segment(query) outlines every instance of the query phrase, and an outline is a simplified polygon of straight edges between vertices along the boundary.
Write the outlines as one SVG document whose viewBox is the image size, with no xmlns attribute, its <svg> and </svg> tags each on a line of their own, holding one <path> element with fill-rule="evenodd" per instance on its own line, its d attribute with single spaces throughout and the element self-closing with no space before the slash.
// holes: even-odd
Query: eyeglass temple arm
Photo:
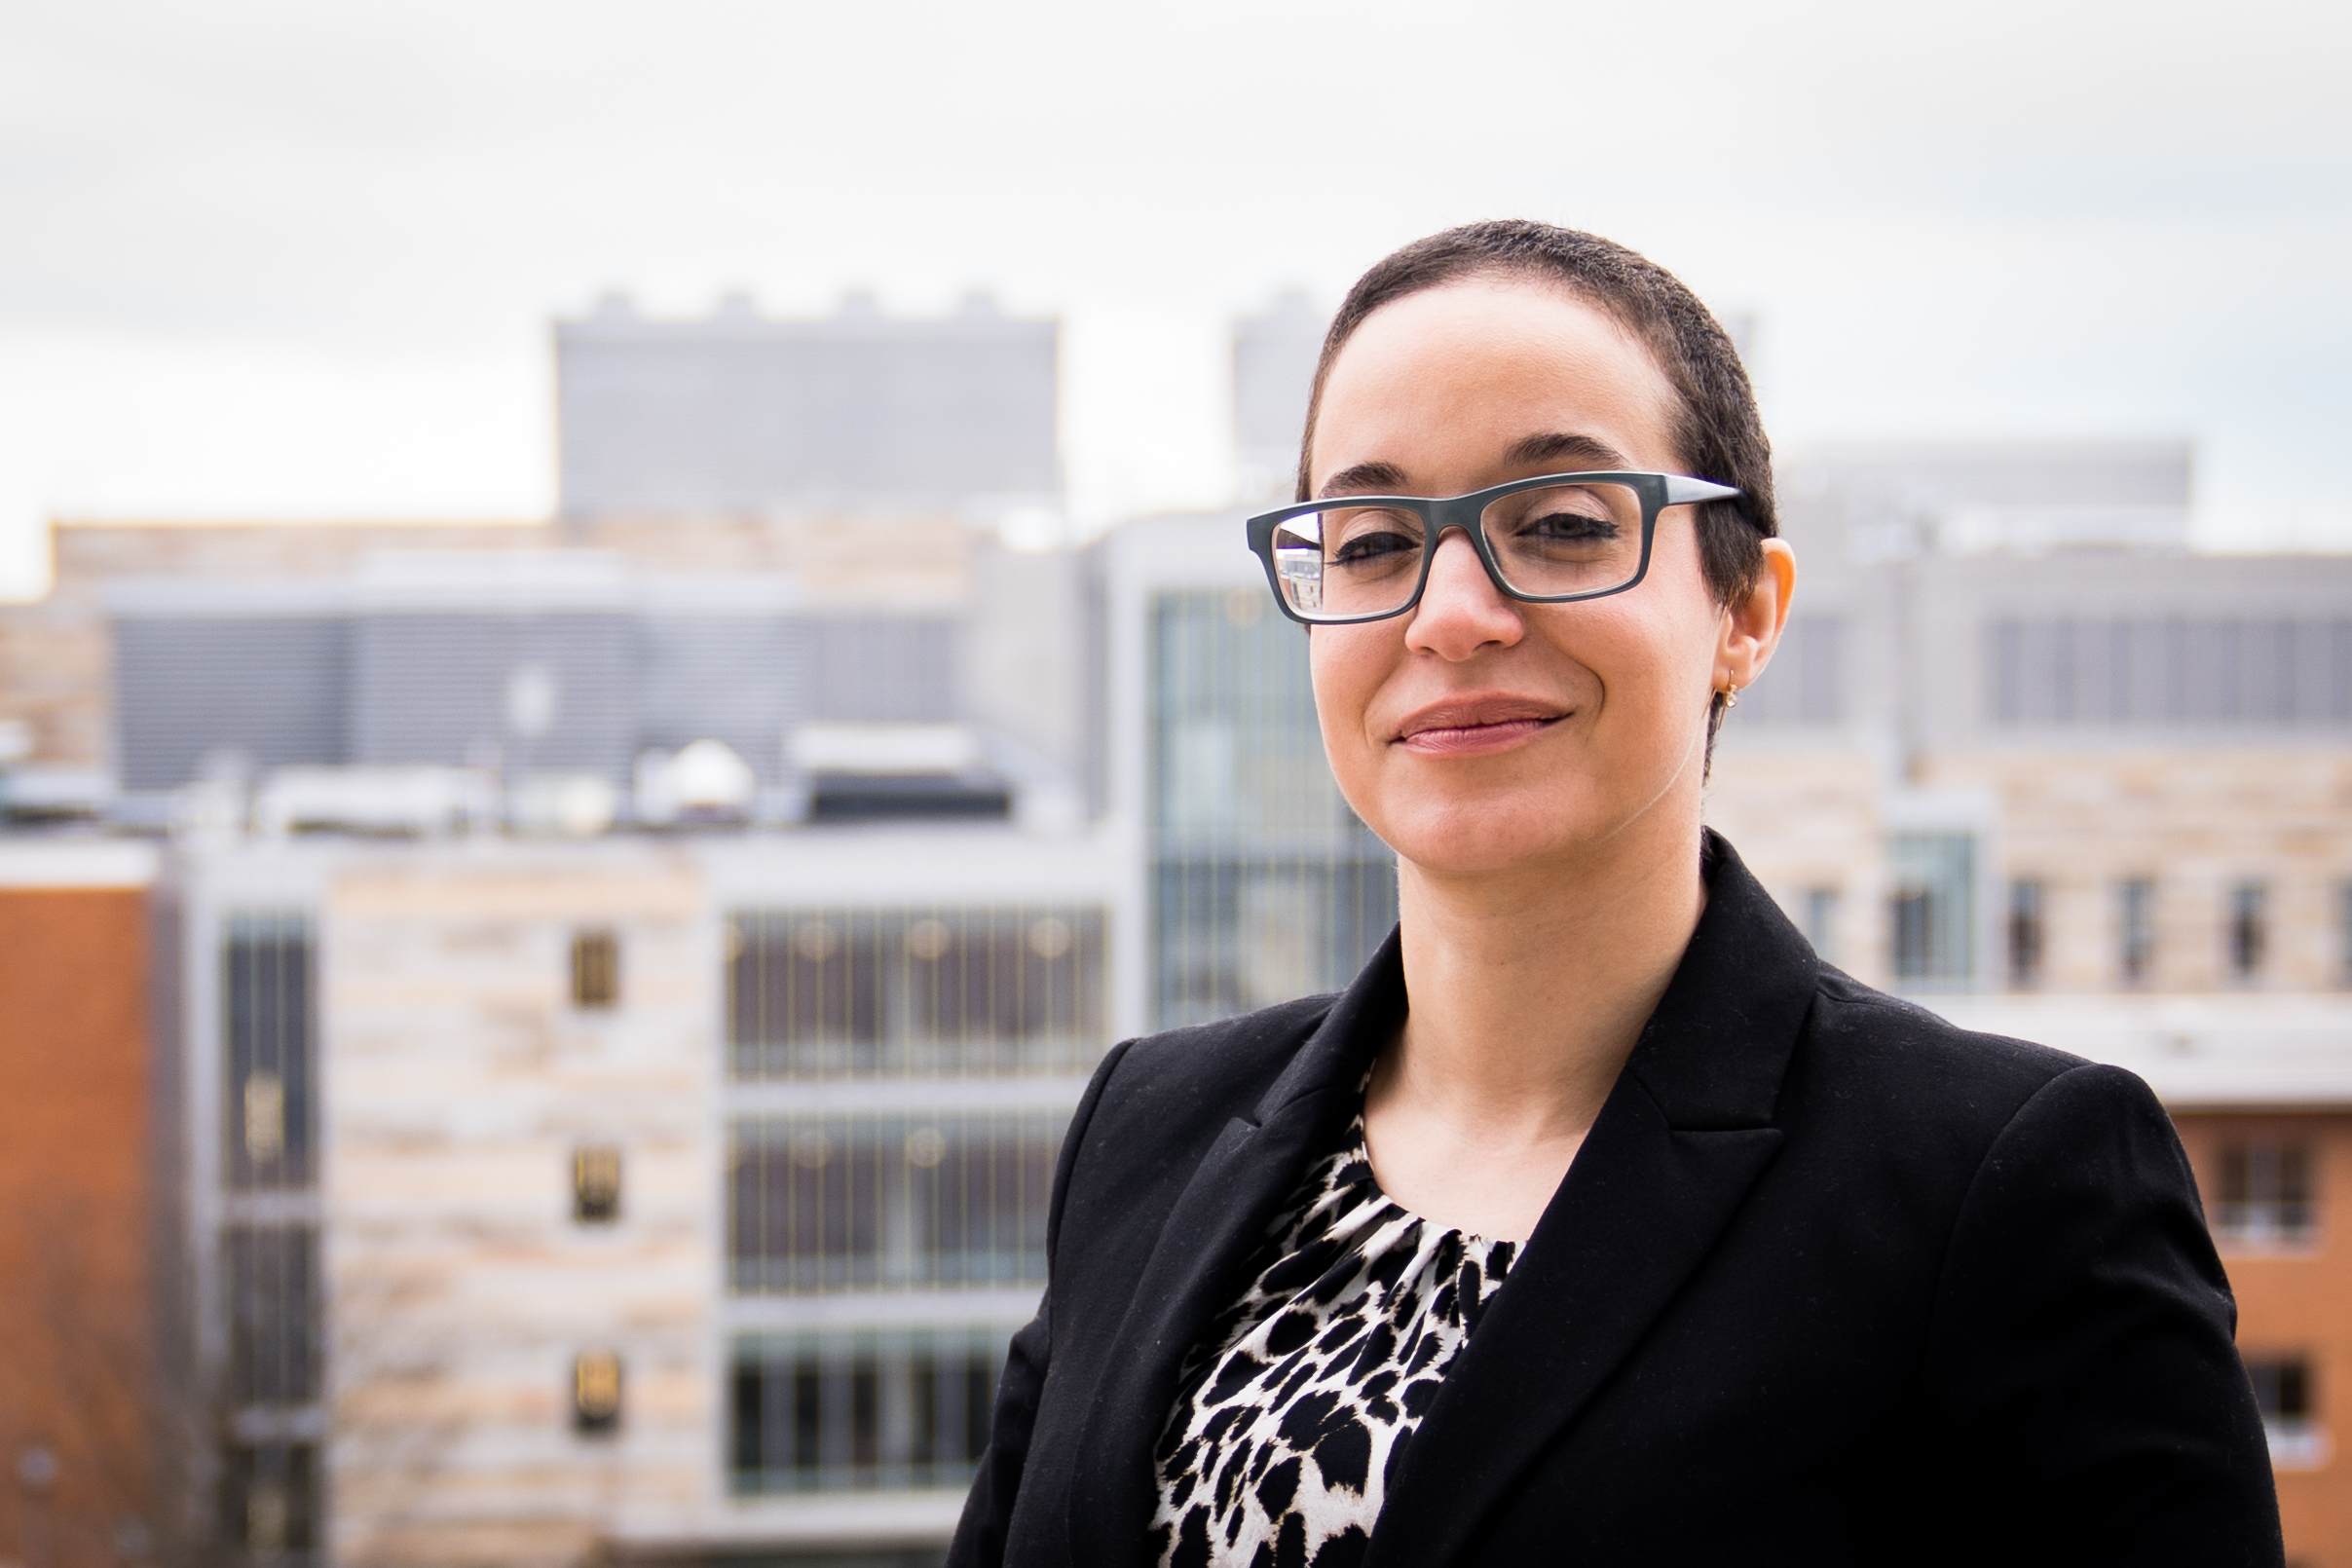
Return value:
<svg viewBox="0 0 2352 1568">
<path fill-rule="evenodd" d="M 1665 504 L 1672 505 L 1736 499 L 1742 493 L 1736 488 L 1684 476 L 1668 475 L 1665 480 L 1666 492 Z"/>
</svg>

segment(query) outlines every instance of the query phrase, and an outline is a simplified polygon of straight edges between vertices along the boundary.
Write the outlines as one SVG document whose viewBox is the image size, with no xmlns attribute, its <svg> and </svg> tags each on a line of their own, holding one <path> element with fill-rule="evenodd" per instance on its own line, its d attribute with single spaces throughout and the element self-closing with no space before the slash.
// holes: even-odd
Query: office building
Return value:
<svg viewBox="0 0 2352 1568">
<path fill-rule="evenodd" d="M 1232 329 L 1233 429 L 1239 497 L 1246 505 L 1272 506 L 1292 500 L 1300 441 L 1315 369 L 1329 317 L 1301 290 L 1280 293 L 1264 311 L 1235 319 Z"/>
<path fill-rule="evenodd" d="M 1062 490 L 1057 439 L 1058 322 L 1007 317 L 988 295 L 973 295 L 947 318 L 917 320 L 885 317 L 868 296 L 852 294 L 826 319 L 781 320 L 762 317 L 745 295 L 729 295 L 708 318 L 649 320 L 620 296 L 610 296 L 589 316 L 556 324 L 560 514 L 569 523 L 647 517 L 754 517 L 799 512 L 890 515 L 943 511 L 992 524 L 1008 509 L 1058 506 Z"/>
<path fill-rule="evenodd" d="M 338 835 L 184 842 L 171 877 L 189 999 L 184 1102 L 201 1345 L 230 1437 L 213 1465 L 225 1534 L 251 1560 L 572 1563 L 604 1550 L 655 1561 L 736 1551 L 937 1549 L 967 1483 L 1004 1339 L 1035 1308 L 1054 1142 L 1109 1033 L 1105 951 L 1112 894 L 1091 840 L 1028 837 L 1006 825 L 948 823 L 526 842 L 501 836 L 387 842 Z"/>
</svg>

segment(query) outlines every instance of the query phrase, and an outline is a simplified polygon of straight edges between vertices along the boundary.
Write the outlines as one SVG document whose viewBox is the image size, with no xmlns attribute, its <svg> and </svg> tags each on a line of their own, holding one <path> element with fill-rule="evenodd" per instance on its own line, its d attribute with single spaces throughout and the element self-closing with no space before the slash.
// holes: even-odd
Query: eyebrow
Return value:
<svg viewBox="0 0 2352 1568">
<path fill-rule="evenodd" d="M 1603 469 L 1626 469 L 1632 467 L 1630 460 L 1604 441 L 1586 434 L 1570 432 L 1547 432 L 1526 437 L 1515 443 L 1506 455 L 1506 462 L 1513 466 L 1546 463 L 1566 459 L 1586 467 Z"/>
<path fill-rule="evenodd" d="M 1407 482 L 1404 471 L 1396 465 L 1381 461 L 1367 461 L 1339 470 L 1328 477 L 1318 493 L 1319 498 L 1342 494 L 1398 494 L 1403 490 Z"/>
<path fill-rule="evenodd" d="M 1513 467 L 1565 461 L 1583 468 L 1630 469 L 1631 461 L 1606 442 L 1586 434 L 1570 432 L 1546 432 L 1522 438 L 1506 451 L 1503 462 Z M 1330 475 L 1317 493 L 1318 499 L 1354 494 L 1401 494 L 1409 482 L 1403 469 L 1395 464 L 1375 460 L 1353 465 Z"/>
</svg>

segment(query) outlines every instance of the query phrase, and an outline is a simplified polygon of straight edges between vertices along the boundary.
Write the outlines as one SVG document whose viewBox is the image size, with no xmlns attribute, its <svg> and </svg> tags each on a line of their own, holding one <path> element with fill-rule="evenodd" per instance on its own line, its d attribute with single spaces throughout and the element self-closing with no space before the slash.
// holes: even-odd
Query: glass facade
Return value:
<svg viewBox="0 0 2352 1568">
<path fill-rule="evenodd" d="M 928 1113 L 791 1115 L 740 1120 L 733 1127 L 729 1163 L 729 1279 L 737 1292 L 813 1292 L 1044 1283 L 1046 1221 L 1055 1156 L 1068 1114 L 1063 1110 L 966 1111 Z"/>
<path fill-rule="evenodd" d="M 219 1506 L 226 1538 L 238 1562 L 298 1568 L 321 1560 L 323 1529 L 318 1508 L 319 1471 L 316 1446 L 307 1442 L 230 1445 L 221 1470 Z"/>
<path fill-rule="evenodd" d="M 228 1356 L 226 1393 L 231 1407 L 302 1405 L 314 1401 L 317 1396 L 317 1251 L 316 1228 L 306 1224 L 231 1226 L 223 1231 L 219 1255 L 227 1288 Z"/>
<path fill-rule="evenodd" d="M 299 911 L 245 911 L 227 914 L 221 929 L 220 1219 L 211 1253 L 224 1354 L 212 1372 L 212 1395 L 230 1432 L 278 1431 L 316 1423 L 322 1395 L 322 1319 L 317 1201 L 316 943 L 312 919 Z M 233 1561 L 296 1567 L 318 1561 L 323 1549 L 322 1488 L 317 1448 L 309 1442 L 231 1439 L 218 1451 L 218 1534 Z"/>
<path fill-rule="evenodd" d="M 1974 838 L 1964 833 L 1895 834 L 1889 840 L 1889 867 L 1893 888 L 1890 925 L 1892 938 L 1891 970 L 1896 979 L 1914 989 L 1962 989 L 1972 982 L 1976 973 L 1975 900 L 1976 858 Z"/>
<path fill-rule="evenodd" d="M 877 1076 L 953 1077 L 1089 1072 L 1102 1050 L 1107 1027 L 1106 920 L 1101 909 L 1056 907 L 915 910 L 837 909 L 745 911 L 728 922 L 727 998 L 731 1070 L 738 1079 L 798 1080 Z"/>
<path fill-rule="evenodd" d="M 1163 1028 L 1213 1020 L 1348 984 L 1396 922 L 1394 857 L 1350 811 L 1329 773 L 1315 714 L 1303 630 L 1281 616 L 1263 588 L 1169 590 L 1153 595 L 1148 616 L 1150 874 L 1152 1026 Z"/>
<path fill-rule="evenodd" d="M 1058 1148 L 1084 1081 L 1109 1042 L 1108 915 L 1100 905 L 971 906 L 738 909 L 726 921 L 728 1283 L 736 1313 L 729 1403 L 729 1483 L 739 1495 L 963 1488 L 982 1448 L 1009 1324 L 1007 1294 L 1026 1305 L 1046 1279 L 1046 1224 Z M 877 1317 L 904 1326 L 847 1330 L 823 1297 L 868 1296 Z"/>
<path fill-rule="evenodd" d="M 225 1107 L 224 1163 L 228 1184 L 235 1189 L 302 1188 L 313 1181 L 315 1100 L 313 1058 L 312 937 L 308 917 L 298 914 L 247 914 L 229 918 L 223 954 Z"/>
</svg>

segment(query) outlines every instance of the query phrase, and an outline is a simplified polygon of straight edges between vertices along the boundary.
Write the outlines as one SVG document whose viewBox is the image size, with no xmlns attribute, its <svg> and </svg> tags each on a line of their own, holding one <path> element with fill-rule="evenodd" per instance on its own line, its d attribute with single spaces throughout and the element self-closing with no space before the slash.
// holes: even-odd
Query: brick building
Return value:
<svg viewBox="0 0 2352 1568">
<path fill-rule="evenodd" d="M 149 896 L 157 857 L 148 845 L 110 841 L 0 841 L 0 1455 L 10 1482 L 0 1488 L 0 1557 L 54 1568 L 144 1560 L 176 1538 L 165 1478 L 179 1414 L 163 1396 L 158 1364 L 156 1217 L 161 1144 L 150 1120 L 153 1094 L 149 1002 Z"/>
</svg>

